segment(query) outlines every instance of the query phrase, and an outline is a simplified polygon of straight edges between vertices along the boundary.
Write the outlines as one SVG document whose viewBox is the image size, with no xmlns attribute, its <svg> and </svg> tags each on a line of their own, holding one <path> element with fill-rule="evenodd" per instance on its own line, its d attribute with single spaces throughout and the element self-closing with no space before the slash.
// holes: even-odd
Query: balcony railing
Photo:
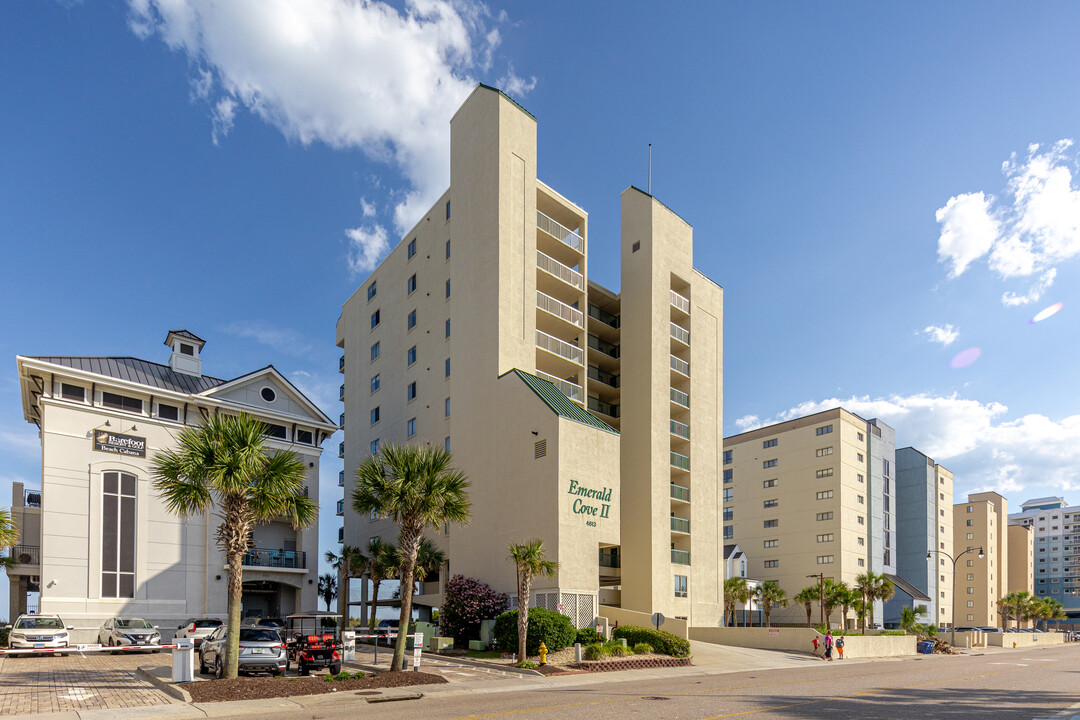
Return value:
<svg viewBox="0 0 1080 720">
<path fill-rule="evenodd" d="M 621 568 L 621 560 L 619 555 L 601 550 L 599 553 L 599 559 L 598 563 L 600 567 L 615 568 Z"/>
<path fill-rule="evenodd" d="M 690 565 L 690 553 L 689 551 L 670 549 L 671 557 L 671 564 Z"/>
<path fill-rule="evenodd" d="M 614 418 L 619 418 L 620 405 L 610 403 L 603 401 L 598 398 L 590 396 L 588 399 L 588 409 L 595 412 Z"/>
<path fill-rule="evenodd" d="M 674 355 L 670 355 L 670 368 L 684 375 L 689 376 L 689 363 Z"/>
<path fill-rule="evenodd" d="M 584 329 L 584 317 L 581 311 L 546 294 L 537 290 L 537 307 L 546 312 L 562 319 L 580 328 Z"/>
<path fill-rule="evenodd" d="M 341 413 L 339 417 L 339 427 L 343 428 L 345 423 L 345 414 Z"/>
<path fill-rule="evenodd" d="M 688 299 L 673 290 L 671 292 L 671 305 L 689 315 L 690 313 L 690 303 Z"/>
<path fill-rule="evenodd" d="M 537 266 L 542 270 L 558 278 L 571 285 L 579 290 L 584 290 L 584 280 L 582 274 L 538 250 L 537 253 Z"/>
<path fill-rule="evenodd" d="M 672 387 L 670 390 L 670 401 L 683 407 L 689 408 L 689 394 Z"/>
<path fill-rule="evenodd" d="M 584 251 L 584 247 L 582 238 L 578 233 L 567 228 L 538 210 L 537 213 L 537 227 L 542 231 L 555 238 L 580 253 Z"/>
<path fill-rule="evenodd" d="M 671 483 L 670 486 L 670 495 L 671 499 L 687 502 L 690 502 L 690 489 L 686 487 Z"/>
<path fill-rule="evenodd" d="M 7 547 L 8 552 L 7 557 L 11 559 L 18 565 L 40 565 L 40 546 L 30 545 L 16 545 Z"/>
<path fill-rule="evenodd" d="M 342 383 L 339 389 L 339 400 L 343 401 L 345 398 L 345 385 L 346 384 Z"/>
<path fill-rule="evenodd" d="M 42 498 L 42 494 L 41 490 L 31 489 L 24 489 L 24 507 L 39 508 L 41 507 Z"/>
<path fill-rule="evenodd" d="M 338 486 L 343 488 L 345 477 L 345 470 L 340 470 L 338 477 Z"/>
<path fill-rule="evenodd" d="M 344 373 L 345 367 L 345 357 L 343 354 L 339 359 L 339 371 L 340 373 Z"/>
<path fill-rule="evenodd" d="M 336 505 L 336 515 L 343 516 L 344 512 L 344 499 L 338 499 Z"/>
<path fill-rule="evenodd" d="M 339 444 L 339 458 L 344 458 L 345 454 L 345 443 L 346 442 L 342 441 Z"/>
<path fill-rule="evenodd" d="M 579 347 L 566 342 L 537 329 L 536 331 L 536 342 L 538 348 L 562 357 L 570 361 L 579 365 L 584 365 L 584 357 L 583 350 Z"/>
<path fill-rule="evenodd" d="M 689 457 L 673 451 L 670 451 L 670 465 L 673 467 L 688 471 L 690 470 L 690 459 Z"/>
<path fill-rule="evenodd" d="M 690 533 L 690 520 L 672 516 L 670 519 L 670 529 L 672 532 L 683 533 Z"/>
<path fill-rule="evenodd" d="M 620 328 L 620 317 L 613 314 L 605 310 L 594 304 L 590 303 L 588 306 L 588 313 L 589 317 L 596 319 L 615 329 Z"/>
<path fill-rule="evenodd" d="M 690 429 L 688 424 L 682 423 L 670 418 L 669 423 L 670 434 L 688 440 L 690 439 Z"/>
<path fill-rule="evenodd" d="M 602 370 L 595 366 L 590 365 L 587 371 L 588 377 L 602 383 L 614 388 L 620 388 L 620 383 L 619 376 Z"/>
<path fill-rule="evenodd" d="M 605 341 L 594 335 L 589 334 L 588 337 L 588 344 L 589 348 L 597 350 L 613 358 L 620 358 L 620 347 L 609 342 Z"/>
<path fill-rule="evenodd" d="M 673 322 L 670 322 L 670 333 L 671 337 L 687 345 L 690 344 L 690 332 Z"/>
<path fill-rule="evenodd" d="M 542 371 L 538 370 L 536 374 L 540 377 L 549 381 L 556 385 L 568 398 L 583 403 L 584 395 L 583 387 L 577 384 Z"/>
<path fill-rule="evenodd" d="M 280 549 L 252 548 L 242 558 L 243 566 L 260 567 L 268 567 L 302 569 L 306 569 L 306 553 L 299 551 Z"/>
<path fill-rule="evenodd" d="M 345 528 L 342 527 L 338 528 L 338 543 L 343 543 L 344 539 L 344 529 Z"/>
</svg>

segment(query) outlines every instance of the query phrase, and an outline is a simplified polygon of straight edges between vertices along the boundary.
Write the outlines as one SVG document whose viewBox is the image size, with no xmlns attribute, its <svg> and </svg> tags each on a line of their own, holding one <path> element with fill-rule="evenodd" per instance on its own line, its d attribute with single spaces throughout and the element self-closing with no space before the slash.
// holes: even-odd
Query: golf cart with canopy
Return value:
<svg viewBox="0 0 1080 720">
<path fill-rule="evenodd" d="M 286 617 L 286 626 L 283 632 L 285 637 L 287 656 L 287 668 L 294 663 L 300 676 L 309 675 L 312 669 L 328 668 L 330 673 L 335 675 L 341 672 L 341 645 L 339 629 L 340 614 L 318 611 L 307 613 L 297 613 Z"/>
</svg>

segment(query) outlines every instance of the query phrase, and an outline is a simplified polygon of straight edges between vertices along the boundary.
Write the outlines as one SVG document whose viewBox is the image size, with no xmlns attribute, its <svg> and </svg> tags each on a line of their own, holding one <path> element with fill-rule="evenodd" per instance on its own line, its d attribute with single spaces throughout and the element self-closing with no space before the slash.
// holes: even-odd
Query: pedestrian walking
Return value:
<svg viewBox="0 0 1080 720">
<path fill-rule="evenodd" d="M 825 636 L 824 643 L 825 646 L 824 657 L 827 661 L 832 661 L 833 644 L 833 638 L 830 631 L 828 631 Z"/>
<path fill-rule="evenodd" d="M 844 639 L 842 635 L 836 638 L 835 644 L 838 654 L 838 659 L 844 659 Z"/>
<path fill-rule="evenodd" d="M 822 657 L 818 655 L 818 651 L 820 644 L 819 637 L 815 634 L 812 640 L 813 650 L 812 654 L 816 657 Z"/>
</svg>

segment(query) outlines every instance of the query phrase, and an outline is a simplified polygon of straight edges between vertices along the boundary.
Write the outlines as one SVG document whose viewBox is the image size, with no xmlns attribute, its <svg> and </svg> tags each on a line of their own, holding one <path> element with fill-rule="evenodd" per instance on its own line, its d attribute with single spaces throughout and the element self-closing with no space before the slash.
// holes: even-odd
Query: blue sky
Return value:
<svg viewBox="0 0 1080 720">
<path fill-rule="evenodd" d="M 0 322 L 0 448 L 0 494 L 15 480 L 39 484 L 39 450 L 34 428 L 21 420 L 15 354 L 130 355 L 165 362 L 165 331 L 183 326 L 206 338 L 204 372 L 228 378 L 272 362 L 335 418 L 340 411 L 334 327 L 341 305 L 376 261 L 448 183 L 448 118 L 477 81 L 501 86 L 539 118 L 539 176 L 590 213 L 590 268 L 599 283 L 618 289 L 619 192 L 647 182 L 647 144 L 653 143 L 653 193 L 695 226 L 695 265 L 725 288 L 725 434 L 837 404 L 895 426 L 898 444 L 920 447 L 956 473 L 956 492 L 996 487 L 1015 505 L 1030 497 L 1061 494 L 1079 503 L 1080 411 L 1077 407 L 1080 214 L 1077 137 L 1080 6 L 1070 4 L 946 3 L 714 3 L 663 5 L 641 2 L 475 4 L 467 0 L 357 5 L 340 0 L 211 3 L 203 0 L 0 3 L 0 282 L 9 310 Z M 336 541 L 336 437 L 325 443 L 322 545 Z M 949 367 L 954 355 L 977 346 L 982 355 L 966 368 Z M 1027 320 L 1058 301 L 1062 312 L 1036 325 Z"/>
</svg>

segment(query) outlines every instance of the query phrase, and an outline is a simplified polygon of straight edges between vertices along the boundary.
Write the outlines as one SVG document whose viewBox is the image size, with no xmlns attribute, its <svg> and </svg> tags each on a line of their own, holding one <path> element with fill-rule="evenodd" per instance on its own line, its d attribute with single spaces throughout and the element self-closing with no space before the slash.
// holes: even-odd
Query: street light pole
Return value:
<svg viewBox="0 0 1080 720">
<path fill-rule="evenodd" d="M 951 635 L 950 644 L 955 646 L 956 609 L 957 605 L 955 587 L 956 589 L 956 568 L 958 560 L 966 554 L 977 551 L 980 559 L 985 558 L 983 546 L 978 548 L 970 548 L 961 553 L 954 558 L 948 553 L 942 550 L 928 549 L 927 559 L 931 559 L 932 553 L 937 553 L 943 555 L 951 560 L 953 565 L 952 592 L 952 601 L 953 605 L 951 627 Z"/>
<path fill-rule="evenodd" d="M 820 618 L 819 625 L 825 625 L 824 602 L 824 573 L 806 575 L 807 578 L 819 578 L 819 602 Z"/>
</svg>

